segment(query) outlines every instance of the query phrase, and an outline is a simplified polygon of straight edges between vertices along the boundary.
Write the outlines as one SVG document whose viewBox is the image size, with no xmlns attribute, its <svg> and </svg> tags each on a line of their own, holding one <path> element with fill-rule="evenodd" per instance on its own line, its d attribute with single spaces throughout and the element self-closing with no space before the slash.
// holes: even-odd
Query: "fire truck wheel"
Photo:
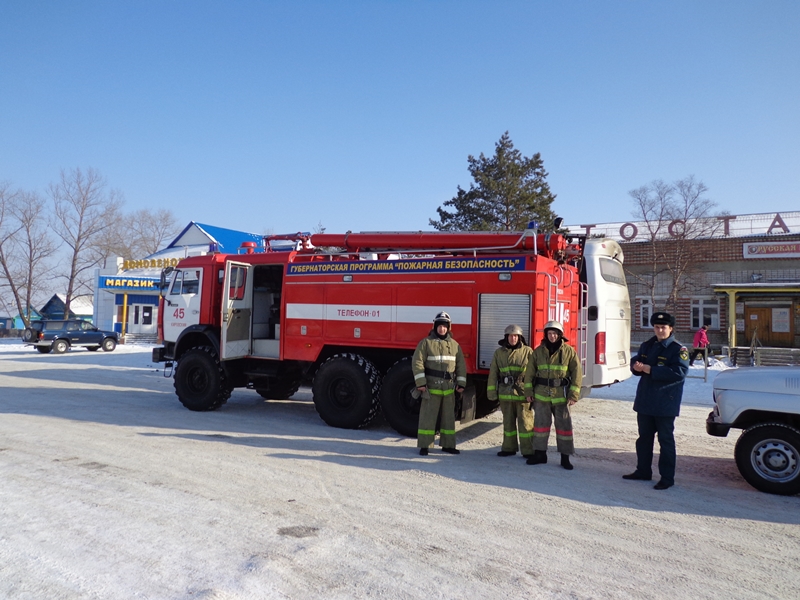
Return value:
<svg viewBox="0 0 800 600">
<path fill-rule="evenodd" d="M 370 423 L 376 414 L 379 406 L 380 375 L 376 367 L 364 357 L 353 354 L 337 354 L 325 361 L 315 375 L 312 386 L 313 398 L 317 412 L 325 423 L 333 427 L 353 429 L 363 427 Z"/>
<path fill-rule="evenodd" d="M 255 391 L 265 399 L 270 399 L 283 400 L 291 398 L 299 389 L 301 381 L 300 379 L 289 379 L 285 380 L 277 380 L 271 381 L 268 388 L 259 388 Z"/>
<path fill-rule="evenodd" d="M 391 427 L 400 434 L 411 437 L 417 437 L 420 407 L 420 398 L 414 398 L 411 394 L 416 389 L 411 364 L 411 359 L 407 357 L 395 363 L 389 370 L 383 380 L 381 388 L 381 405 L 383 413 Z"/>
<path fill-rule="evenodd" d="M 179 359 L 174 378 L 174 386 L 177 395 L 182 404 L 187 408 L 194 411 L 206 411 L 215 410 L 225 403 L 230 396 L 231 390 L 228 384 L 226 375 L 220 363 L 218 355 L 211 347 L 199 346 L 190 349 Z"/>
</svg>

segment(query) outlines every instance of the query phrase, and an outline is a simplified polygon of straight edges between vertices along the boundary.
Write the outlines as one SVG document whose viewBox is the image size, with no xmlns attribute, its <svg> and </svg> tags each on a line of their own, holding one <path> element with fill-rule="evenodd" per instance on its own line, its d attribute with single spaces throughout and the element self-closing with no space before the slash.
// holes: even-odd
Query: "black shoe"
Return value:
<svg viewBox="0 0 800 600">
<path fill-rule="evenodd" d="M 524 454 L 523 453 L 522 458 L 529 459 L 533 457 L 535 455 L 531 454 Z"/>
<path fill-rule="evenodd" d="M 674 484 L 667 483 L 662 480 L 656 484 L 654 485 L 654 489 L 659 490 L 663 490 L 667 489 L 673 485 Z"/>
<path fill-rule="evenodd" d="M 429 453 L 428 448 L 420 448 L 419 453 L 419 454 L 423 456 L 427 456 Z"/>
<path fill-rule="evenodd" d="M 456 455 L 456 454 L 460 454 L 460 450 L 459 450 L 455 448 L 442 448 L 442 452 L 443 452 Z"/>
<path fill-rule="evenodd" d="M 547 463 L 547 453 L 544 451 L 535 451 L 533 456 L 526 461 L 527 465 L 532 465 L 543 464 Z"/>
<path fill-rule="evenodd" d="M 645 476 L 636 471 L 635 472 L 628 474 L 622 476 L 623 479 L 630 480 L 641 480 L 650 481 L 652 478 L 652 476 Z"/>
<path fill-rule="evenodd" d="M 497 453 L 497 456 L 503 457 L 512 456 L 516 454 L 516 452 L 514 451 L 504 451 L 502 450 Z"/>
<path fill-rule="evenodd" d="M 573 470 L 574 468 L 570 461 L 569 455 L 565 454 L 561 454 L 561 465 L 564 469 L 569 470 Z"/>
</svg>

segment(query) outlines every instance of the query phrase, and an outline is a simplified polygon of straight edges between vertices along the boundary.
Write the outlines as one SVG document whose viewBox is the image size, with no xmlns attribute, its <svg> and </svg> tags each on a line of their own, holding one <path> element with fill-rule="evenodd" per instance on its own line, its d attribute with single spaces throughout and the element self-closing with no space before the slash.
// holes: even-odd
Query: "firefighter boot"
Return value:
<svg viewBox="0 0 800 600">
<path fill-rule="evenodd" d="M 530 465 L 543 464 L 547 463 L 547 455 L 546 451 L 535 450 L 532 457 L 527 459 L 526 463 Z"/>
<path fill-rule="evenodd" d="M 561 457 L 561 465 L 564 469 L 569 470 L 573 470 L 573 466 L 570 461 L 570 458 L 568 454 L 563 454 L 562 452 Z"/>
</svg>

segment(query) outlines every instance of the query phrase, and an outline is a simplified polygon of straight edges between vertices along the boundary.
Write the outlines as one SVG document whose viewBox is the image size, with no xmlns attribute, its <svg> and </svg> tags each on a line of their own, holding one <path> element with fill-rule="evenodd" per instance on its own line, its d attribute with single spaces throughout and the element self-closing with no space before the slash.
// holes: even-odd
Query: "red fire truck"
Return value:
<svg viewBox="0 0 800 600">
<path fill-rule="evenodd" d="M 239 254 L 209 253 L 184 259 L 163 274 L 158 330 L 164 345 L 153 350 L 153 360 L 174 369 L 174 387 L 181 402 L 190 410 L 209 411 L 224 405 L 235 387 L 251 388 L 267 399 L 289 399 L 304 381 L 311 384 L 316 411 L 331 427 L 356 428 L 367 425 L 380 409 L 396 432 L 416 436 L 419 402 L 410 395 L 414 388 L 410 359 L 419 340 L 428 335 L 435 315 L 444 310 L 452 317 L 452 335 L 460 344 L 467 362 L 468 384 L 457 408 L 461 422 L 485 415 L 497 407 L 486 398 L 486 382 L 492 357 L 507 324 L 520 324 L 530 345 L 538 345 L 546 322 L 555 318 L 563 323 L 567 339 L 577 348 L 584 370 L 584 396 L 593 387 L 608 385 L 629 377 L 631 313 L 619 244 L 611 240 L 538 233 L 531 229 L 521 232 L 296 234 L 265 237 L 263 247 L 247 241 Z"/>
</svg>

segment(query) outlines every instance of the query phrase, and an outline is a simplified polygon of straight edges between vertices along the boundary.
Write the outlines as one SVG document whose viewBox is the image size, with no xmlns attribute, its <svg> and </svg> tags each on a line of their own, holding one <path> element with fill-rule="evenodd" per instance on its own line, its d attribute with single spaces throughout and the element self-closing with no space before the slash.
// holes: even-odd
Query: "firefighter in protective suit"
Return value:
<svg viewBox="0 0 800 600">
<path fill-rule="evenodd" d="M 557 321 L 550 321 L 545 324 L 543 341 L 533 352 L 527 366 L 524 378 L 525 394 L 533 404 L 534 418 L 534 456 L 528 459 L 527 464 L 542 464 L 547 462 L 547 450 L 552 421 L 555 420 L 557 448 L 561 455 L 561 466 L 569 471 L 573 469 L 569 458 L 574 452 L 572 422 L 569 408 L 578 401 L 582 378 L 582 373 L 577 354 L 573 348 L 566 343 L 563 326 Z"/>
<path fill-rule="evenodd" d="M 419 342 L 412 359 L 412 369 L 417 389 L 421 396 L 421 405 L 418 430 L 418 446 L 420 455 L 427 455 L 429 448 L 433 446 L 437 420 L 440 416 L 440 444 L 443 452 L 454 454 L 461 453 L 456 449 L 455 430 L 455 392 L 462 393 L 466 384 L 466 365 L 460 345 L 450 336 L 451 319 L 448 313 L 441 312 L 434 318 L 434 327 L 426 338 Z"/>
<path fill-rule="evenodd" d="M 532 440 L 534 423 L 533 412 L 524 392 L 524 374 L 529 358 L 533 351 L 526 343 L 521 326 L 509 325 L 505 330 L 504 338 L 498 342 L 501 347 L 495 351 L 490 368 L 487 390 L 488 400 L 498 400 L 503 417 L 503 440 L 501 449 L 497 454 L 502 457 L 515 455 L 519 449 L 524 457 L 532 457 L 534 452 Z"/>
</svg>

